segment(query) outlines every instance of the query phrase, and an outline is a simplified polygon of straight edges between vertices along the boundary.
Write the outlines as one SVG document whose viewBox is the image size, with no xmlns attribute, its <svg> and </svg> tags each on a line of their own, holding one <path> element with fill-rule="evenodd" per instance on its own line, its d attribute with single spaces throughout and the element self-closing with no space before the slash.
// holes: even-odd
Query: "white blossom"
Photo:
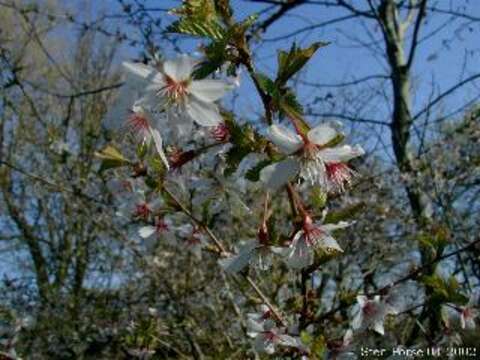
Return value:
<svg viewBox="0 0 480 360">
<path fill-rule="evenodd" d="M 289 156 L 284 160 L 270 165 L 261 170 L 260 179 L 272 189 L 277 189 L 298 176 L 312 185 L 318 185 L 326 191 L 343 191 L 346 183 L 350 183 L 352 178 L 355 174 L 345 163 L 354 158 L 364 154 L 364 150 L 359 145 L 352 147 L 347 145 L 332 147 L 327 147 L 330 142 L 341 134 L 332 126 L 324 123 L 310 130 L 306 136 L 302 136 L 281 125 L 271 125 L 267 132 L 267 136 L 284 154 Z"/>
<path fill-rule="evenodd" d="M 124 135 L 131 135 L 140 143 L 150 144 L 153 141 L 156 150 L 168 170 L 169 164 L 163 149 L 163 142 L 162 137 L 158 129 L 161 128 L 161 116 L 158 114 L 154 115 L 149 109 L 141 100 L 137 100 L 130 105 L 127 101 L 134 97 L 139 92 L 130 92 L 130 88 L 126 85 L 125 90 L 120 90 L 121 94 L 112 108 L 107 115 L 106 123 L 108 127 Z"/>
<path fill-rule="evenodd" d="M 390 314 L 397 315 L 397 310 L 392 305 L 385 301 L 382 301 L 380 296 L 376 295 L 373 299 L 369 299 L 364 295 L 357 296 L 357 301 L 360 306 L 360 309 L 353 321 L 352 324 L 353 329 L 360 330 L 371 329 L 384 336 L 384 323 L 386 316 Z"/>
<path fill-rule="evenodd" d="M 206 79 L 196 80 L 192 78 L 192 73 L 198 61 L 186 55 L 183 55 L 175 59 L 165 61 L 162 65 L 160 70 L 142 64 L 132 63 L 124 63 L 124 66 L 137 81 L 145 81 L 145 90 L 141 101 L 156 111 L 165 111 L 170 125 L 175 128 L 179 136 L 191 132 L 192 120 L 202 126 L 216 126 L 223 122 L 216 102 L 235 86 L 223 80 Z"/>
<path fill-rule="evenodd" d="M 480 316 L 480 312 L 474 307 L 478 306 L 477 301 L 479 293 L 472 293 L 466 306 L 461 307 L 460 320 L 461 328 L 463 329 L 474 330 L 476 327 L 475 319 Z"/>
<path fill-rule="evenodd" d="M 301 269 L 312 265 L 314 260 L 315 249 L 320 249 L 328 253 L 335 252 L 343 252 L 343 250 L 331 234 L 332 231 L 350 226 L 353 223 L 341 222 L 337 224 L 322 224 L 314 223 L 310 217 L 306 216 L 303 222 L 302 228 L 296 232 L 288 248 L 276 248 L 274 251 L 279 253 L 285 256 L 285 260 L 288 266 L 295 269 Z"/>
<path fill-rule="evenodd" d="M 275 353 L 276 347 L 277 345 L 291 347 L 301 348 L 302 344 L 299 338 L 285 334 L 285 330 L 277 327 L 274 320 L 272 319 L 270 310 L 263 304 L 261 313 L 253 313 L 247 314 L 247 335 L 254 339 L 254 347 L 257 352 L 271 354 Z"/>
<path fill-rule="evenodd" d="M 236 273 L 244 269 L 248 264 L 261 270 L 267 270 L 270 268 L 272 261 L 272 253 L 269 246 L 261 243 L 257 238 L 248 242 L 239 250 L 238 254 L 229 256 L 229 257 L 219 260 L 219 263 L 226 272 L 232 273 Z"/>
</svg>

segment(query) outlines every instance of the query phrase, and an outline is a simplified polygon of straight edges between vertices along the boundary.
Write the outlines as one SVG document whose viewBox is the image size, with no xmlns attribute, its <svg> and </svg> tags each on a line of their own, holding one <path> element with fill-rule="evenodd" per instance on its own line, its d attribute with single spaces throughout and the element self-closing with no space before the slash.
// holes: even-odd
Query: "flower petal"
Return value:
<svg viewBox="0 0 480 360">
<path fill-rule="evenodd" d="M 356 157 L 362 156 L 366 153 L 360 145 L 352 147 L 348 145 L 344 145 L 337 147 L 324 149 L 319 152 L 320 155 L 323 160 L 328 163 L 346 162 Z"/>
<path fill-rule="evenodd" d="M 342 229 L 350 226 L 354 224 L 354 222 L 351 222 L 341 221 L 336 224 L 328 224 L 320 225 L 321 228 L 326 232 L 330 232 L 338 229 Z"/>
<path fill-rule="evenodd" d="M 199 61 L 185 54 L 182 55 L 172 60 L 168 60 L 163 63 L 163 67 L 164 73 L 176 81 L 184 81 L 189 79 L 193 70 L 193 69 L 198 62 Z"/>
<path fill-rule="evenodd" d="M 352 328 L 355 330 L 357 330 L 361 328 L 363 324 L 363 316 L 361 308 L 360 310 L 355 316 L 352 322 Z"/>
<path fill-rule="evenodd" d="M 169 164 L 163 149 L 163 142 L 160 134 L 158 130 L 150 128 L 150 132 L 152 136 L 153 141 L 158 154 L 165 165 L 167 170 L 169 170 Z"/>
<path fill-rule="evenodd" d="M 126 77 L 126 84 L 131 86 L 133 81 L 137 85 L 144 84 L 151 81 L 155 78 L 157 80 L 163 79 L 163 76 L 154 68 L 150 66 L 140 63 L 127 62 L 123 62 L 122 65 L 125 71 Z"/>
<path fill-rule="evenodd" d="M 256 321 L 253 317 L 249 316 L 253 314 L 247 314 L 248 319 L 247 319 L 246 323 L 247 331 L 247 335 L 251 337 L 256 337 L 260 332 L 261 334 L 264 330 L 263 325 L 261 321 Z M 255 315 L 257 315 L 256 312 Z"/>
<path fill-rule="evenodd" d="M 192 94 L 199 99 L 205 102 L 213 102 L 223 97 L 226 93 L 234 88 L 234 86 L 222 80 L 217 80 L 205 79 L 203 80 L 198 80 L 192 81 L 188 88 L 191 94 Z"/>
<path fill-rule="evenodd" d="M 261 170 L 260 175 L 260 179 L 266 186 L 270 188 L 274 191 L 284 185 L 289 181 L 293 179 L 297 174 L 300 168 L 299 163 L 294 159 L 287 159 L 267 166 Z"/>
<path fill-rule="evenodd" d="M 141 227 L 138 231 L 139 235 L 143 238 L 147 238 L 151 236 L 155 233 L 156 229 L 154 226 L 143 226 L 145 227 Z"/>
<path fill-rule="evenodd" d="M 374 322 L 373 326 L 373 330 L 380 334 L 380 335 L 384 335 L 384 326 L 383 322 L 384 321 L 378 320 Z"/>
<path fill-rule="evenodd" d="M 286 262 L 288 266 L 294 269 L 301 269 L 311 265 L 313 263 L 314 257 L 313 250 L 309 247 L 305 241 L 303 237 L 299 237 L 298 241 L 292 243 L 292 250 L 288 257 L 287 256 Z"/>
<path fill-rule="evenodd" d="M 222 117 L 219 112 L 218 107 L 213 103 L 206 102 L 202 101 L 194 96 L 189 96 L 188 100 L 185 104 L 185 107 L 188 114 L 196 123 L 202 126 L 216 126 L 222 122 Z"/>
<path fill-rule="evenodd" d="M 327 251 L 331 251 L 334 250 L 339 252 L 343 252 L 343 250 L 338 243 L 332 236 L 328 235 L 323 235 L 320 239 L 318 243 L 318 246 L 323 249 Z"/>
<path fill-rule="evenodd" d="M 312 142 L 318 145 L 324 145 L 328 143 L 332 140 L 338 135 L 338 131 L 330 125 L 326 124 L 321 124 L 310 130 L 307 135 L 308 139 Z"/>
<path fill-rule="evenodd" d="M 193 124 L 192 120 L 189 115 L 185 112 L 179 112 L 172 108 L 168 109 L 166 114 L 169 126 L 176 137 L 183 137 L 191 134 L 192 132 Z"/>
<path fill-rule="evenodd" d="M 250 261 L 252 255 L 252 251 L 245 252 L 226 258 L 218 260 L 220 265 L 226 272 L 231 273 L 236 273 L 240 271 L 248 265 Z"/>
<path fill-rule="evenodd" d="M 268 354 L 273 354 L 275 351 L 275 347 L 273 341 L 270 340 L 266 338 L 264 334 L 260 333 L 255 339 L 254 346 L 255 350 L 260 353 L 264 352 Z"/>
<path fill-rule="evenodd" d="M 366 304 L 368 300 L 367 296 L 362 295 L 358 295 L 356 298 L 359 305 L 363 308 Z"/>
<path fill-rule="evenodd" d="M 299 150 L 303 146 L 303 142 L 300 136 L 287 128 L 283 126 L 274 124 L 270 126 L 267 130 L 267 136 L 273 143 L 279 147 L 282 152 L 288 155 L 293 153 Z"/>
<path fill-rule="evenodd" d="M 278 335 L 279 341 L 278 341 L 280 345 L 292 347 L 297 347 L 301 346 L 300 340 L 297 338 L 293 337 L 289 335 Z"/>
</svg>

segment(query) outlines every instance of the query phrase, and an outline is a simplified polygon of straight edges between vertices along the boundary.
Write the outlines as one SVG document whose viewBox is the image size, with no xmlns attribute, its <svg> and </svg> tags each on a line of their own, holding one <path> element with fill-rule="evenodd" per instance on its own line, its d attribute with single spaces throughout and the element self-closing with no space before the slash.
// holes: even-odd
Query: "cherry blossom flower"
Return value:
<svg viewBox="0 0 480 360">
<path fill-rule="evenodd" d="M 285 334 L 285 330 L 278 328 L 271 316 L 270 310 L 264 305 L 262 305 L 260 313 L 251 313 L 247 314 L 247 335 L 254 339 L 254 346 L 255 350 L 261 353 L 273 354 L 277 345 L 289 347 L 294 347 L 301 348 L 302 346 L 300 339 L 289 335 Z"/>
<path fill-rule="evenodd" d="M 129 221 L 132 219 L 139 220 L 148 221 L 161 206 L 163 202 L 160 197 L 157 196 L 150 200 L 145 196 L 145 191 L 139 182 L 130 182 L 131 191 L 124 194 L 122 199 L 120 199 L 120 203 L 116 212 L 116 215 Z"/>
<path fill-rule="evenodd" d="M 155 235 L 155 236 L 164 238 L 171 243 L 174 237 L 173 227 L 172 223 L 169 218 L 156 217 L 153 225 L 146 225 L 139 228 L 138 232 L 141 238 L 147 239 L 150 238 Z"/>
<path fill-rule="evenodd" d="M 272 253 L 269 246 L 261 243 L 256 239 L 247 242 L 239 251 L 238 254 L 219 260 L 220 265 L 227 273 L 236 273 L 244 269 L 248 265 L 250 265 L 261 270 L 268 270 L 272 263 Z"/>
<path fill-rule="evenodd" d="M 301 269 L 309 266 L 313 264 L 315 252 L 315 249 L 320 249 L 328 253 L 335 252 L 343 252 L 343 250 L 331 234 L 332 231 L 350 226 L 353 223 L 341 222 L 337 224 L 326 224 L 322 225 L 313 222 L 310 216 L 305 216 L 302 228 L 296 232 L 289 247 L 287 248 L 276 248 L 275 251 L 285 256 L 285 259 L 288 266 L 295 269 Z"/>
<path fill-rule="evenodd" d="M 461 308 L 460 319 L 461 328 L 464 329 L 472 330 L 476 328 L 475 320 L 480 314 L 478 310 L 474 308 L 477 304 L 478 294 L 476 293 L 472 293 L 466 306 Z"/>
<path fill-rule="evenodd" d="M 392 305 L 385 301 L 382 301 L 380 296 L 376 295 L 373 299 L 369 299 L 365 296 L 359 295 L 357 297 L 357 301 L 360 306 L 360 310 L 357 314 L 352 323 L 352 327 L 356 330 L 361 329 L 359 330 L 371 329 L 384 336 L 384 323 L 386 316 L 390 314 L 397 315 L 397 310 Z"/>
<path fill-rule="evenodd" d="M 132 99 L 139 95 L 139 91 L 131 88 L 131 86 L 125 85 L 121 90 L 118 98 L 111 110 L 108 113 L 105 121 L 108 128 L 118 131 L 124 135 L 130 134 L 139 142 L 149 144 L 153 141 L 156 150 L 168 171 L 169 165 L 163 149 L 163 141 L 158 128 L 161 128 L 161 120 L 158 115 L 155 117 L 143 101 L 137 100 L 131 103 Z"/>
<path fill-rule="evenodd" d="M 127 120 L 127 126 L 134 135 L 138 138 L 140 138 L 140 141 L 148 144 L 153 141 L 156 150 L 167 169 L 169 169 L 169 163 L 163 149 L 163 141 L 160 133 L 152 124 L 154 123 L 153 116 L 143 107 L 139 105 L 134 105 L 131 113 Z"/>
<path fill-rule="evenodd" d="M 350 183 L 352 178 L 356 173 L 345 164 L 350 160 L 364 154 L 364 150 L 359 145 L 352 147 L 347 145 L 332 147 L 325 147 L 340 134 L 332 125 L 323 124 L 311 129 L 306 135 L 300 135 L 280 125 L 271 125 L 267 132 L 267 137 L 286 155 L 295 155 L 284 160 L 270 165 L 261 170 L 260 179 L 271 188 L 276 189 L 284 185 L 298 175 L 312 185 L 318 185 L 326 191 L 343 191 L 346 183 Z"/>
<path fill-rule="evenodd" d="M 202 126 L 215 126 L 221 123 L 222 119 L 217 106 L 214 102 L 218 100 L 235 86 L 223 80 L 206 79 L 196 80 L 192 78 L 192 73 L 198 61 L 186 55 L 183 55 L 173 60 L 168 60 L 164 62 L 160 71 L 142 64 L 132 63 L 124 63 L 124 67 L 129 71 L 132 77 L 136 77 L 138 81 L 144 81 L 146 85 L 144 96 L 141 100 L 155 110 L 166 112 L 168 122 L 176 129 L 178 134 L 182 135 L 190 132 L 193 121 Z"/>
<path fill-rule="evenodd" d="M 208 242 L 205 237 L 202 231 L 198 227 L 188 223 L 182 225 L 177 228 L 178 234 L 183 240 L 181 246 L 185 246 L 196 258 L 201 259 L 202 257 L 202 250 Z"/>
</svg>

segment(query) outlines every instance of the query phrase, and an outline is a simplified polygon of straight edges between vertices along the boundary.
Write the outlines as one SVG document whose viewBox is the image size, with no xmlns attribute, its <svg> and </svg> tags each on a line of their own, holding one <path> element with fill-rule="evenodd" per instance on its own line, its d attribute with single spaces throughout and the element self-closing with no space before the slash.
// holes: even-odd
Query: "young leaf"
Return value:
<svg viewBox="0 0 480 360">
<path fill-rule="evenodd" d="M 207 37 L 217 41 L 223 39 L 225 35 L 225 30 L 220 23 L 216 11 L 214 0 L 185 0 L 180 8 L 172 10 L 172 13 L 180 16 L 181 18 L 168 27 L 166 31 L 194 36 Z"/>
<path fill-rule="evenodd" d="M 262 160 L 255 165 L 246 172 L 245 177 L 247 179 L 253 182 L 255 182 L 259 181 L 259 178 L 261 170 L 265 167 L 271 164 L 271 160 Z"/>
<path fill-rule="evenodd" d="M 123 156 L 117 149 L 110 145 L 99 152 L 95 152 L 95 156 L 103 160 L 99 171 L 102 172 L 105 170 L 118 167 L 124 166 L 130 164 L 130 161 Z"/>
<path fill-rule="evenodd" d="M 167 29 L 168 33 L 169 32 L 184 34 L 194 36 L 202 37 L 206 37 L 210 38 L 214 40 L 222 40 L 225 34 L 225 31 L 220 24 L 215 21 L 208 21 L 196 18 L 184 18 L 177 21 L 170 25 Z"/>
<path fill-rule="evenodd" d="M 306 48 L 302 49 L 297 47 L 295 43 L 292 46 L 292 47 L 288 53 L 282 50 L 278 51 L 278 70 L 276 82 L 278 85 L 282 86 L 295 74 L 302 68 L 315 53 L 319 48 L 329 44 L 326 42 L 317 42 Z"/>
</svg>

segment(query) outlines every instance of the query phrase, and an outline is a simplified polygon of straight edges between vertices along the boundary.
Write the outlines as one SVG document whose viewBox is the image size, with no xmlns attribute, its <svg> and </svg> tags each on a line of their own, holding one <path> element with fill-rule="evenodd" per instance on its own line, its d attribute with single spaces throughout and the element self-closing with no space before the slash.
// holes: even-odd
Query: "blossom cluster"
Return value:
<svg viewBox="0 0 480 360">
<path fill-rule="evenodd" d="M 128 62 L 123 63 L 124 82 L 114 106 L 107 115 L 107 124 L 124 135 L 129 135 L 140 145 L 148 146 L 152 143 L 167 172 L 172 171 L 193 159 L 194 152 L 172 152 L 167 156 L 164 147 L 164 139 L 179 142 L 193 132 L 194 127 L 207 127 L 212 137 L 219 142 L 228 142 L 229 130 L 223 119 L 216 102 L 235 86 L 230 79 L 196 79 L 193 73 L 200 62 L 186 54 L 177 58 L 152 65 Z M 348 161 L 365 153 L 360 146 L 336 145 L 343 136 L 336 125 L 330 124 L 321 124 L 306 132 L 302 132 L 296 126 L 294 131 L 280 124 L 272 124 L 266 130 L 266 137 L 284 158 L 261 169 L 259 178 L 268 192 L 275 192 L 296 179 L 298 183 L 318 187 L 325 192 L 344 192 L 356 174 L 348 165 Z M 256 238 L 243 245 L 237 253 L 223 253 L 219 263 L 228 273 L 241 273 L 248 265 L 263 270 L 270 269 L 274 255 L 281 257 L 291 269 L 303 269 L 314 264 L 316 250 L 320 250 L 330 254 L 344 251 L 332 235 L 334 231 L 348 227 L 352 224 L 342 221 L 336 224 L 326 224 L 320 219 L 315 219 L 299 202 L 298 207 L 302 210 L 302 222 L 292 233 L 290 242 L 284 246 L 275 246 L 271 243 L 265 220 Z M 186 231 L 174 226 L 173 221 L 162 213 L 162 203 L 158 197 L 147 198 L 144 184 L 137 180 L 121 184 L 120 189 L 126 190 L 128 198 L 119 209 L 118 215 L 145 223 L 137 229 L 142 239 L 161 238 L 169 243 Z M 248 335 L 255 338 L 255 349 L 272 354 L 276 345 L 303 349 L 299 338 L 288 334 L 284 323 L 279 327 L 267 308 L 261 316 L 248 315 Z M 199 229 L 192 226 L 186 238 L 197 239 L 196 244 L 201 245 Z"/>
</svg>

